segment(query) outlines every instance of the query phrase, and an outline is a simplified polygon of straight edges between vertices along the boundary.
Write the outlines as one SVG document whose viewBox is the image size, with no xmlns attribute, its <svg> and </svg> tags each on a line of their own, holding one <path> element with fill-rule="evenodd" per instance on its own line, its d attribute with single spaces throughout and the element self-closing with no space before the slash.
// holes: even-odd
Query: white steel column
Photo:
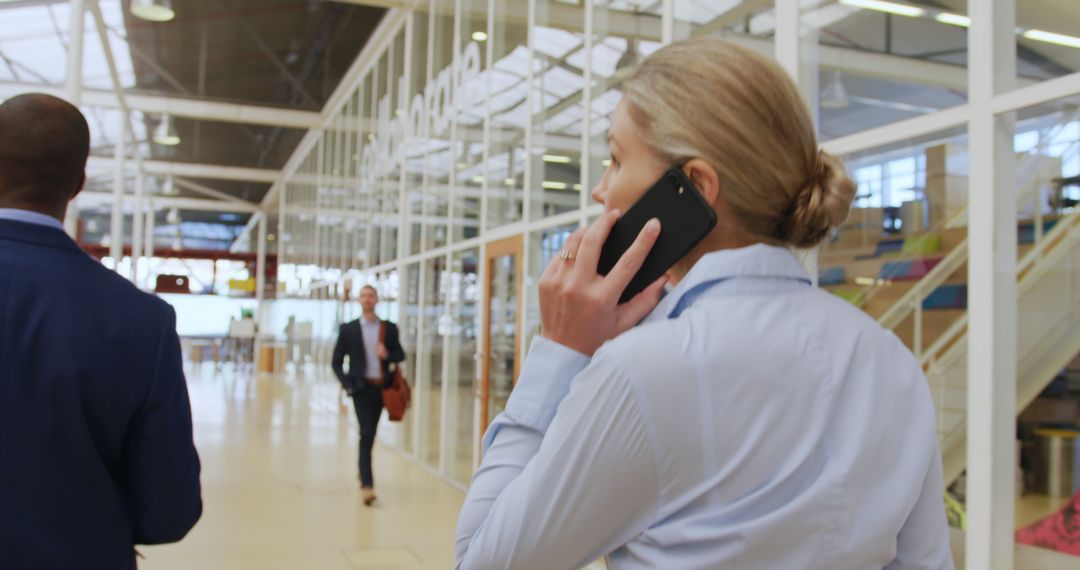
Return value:
<svg viewBox="0 0 1080 570">
<path fill-rule="evenodd" d="M 281 190 L 278 196 L 278 220 L 276 246 L 276 250 L 277 256 L 276 261 L 280 270 L 280 266 L 284 263 L 286 227 L 286 214 L 287 196 L 289 184 L 282 184 Z M 351 256 L 355 263 L 355 251 L 353 251 Z M 276 283 L 274 287 L 279 287 Z"/>
<path fill-rule="evenodd" d="M 776 24 L 774 35 L 774 47 L 776 60 L 797 85 L 801 85 L 801 43 L 799 30 L 800 16 L 800 0 L 776 0 L 775 12 Z M 815 248 L 801 251 L 802 264 L 816 287 L 818 280 L 818 252 Z"/>
<path fill-rule="evenodd" d="M 457 408 L 456 403 L 460 371 L 457 362 L 457 352 L 453 350 L 456 336 L 454 330 L 454 308 L 460 308 L 461 302 L 460 297 L 455 304 L 453 292 L 446 294 L 444 306 L 445 333 L 443 340 L 441 419 L 442 425 L 440 431 L 441 440 L 439 462 L 439 473 L 451 479 L 452 460 L 456 459 L 457 437 Z M 453 287 L 454 261 L 452 246 L 462 240 L 456 239 L 455 224 L 457 188 L 457 139 L 459 116 L 459 110 L 454 106 L 449 127 L 451 156 L 447 197 L 448 202 L 447 215 L 447 236 L 446 243 L 449 249 L 445 255 L 445 263 L 448 279 L 448 287 Z M 461 57 L 461 34 L 462 4 L 461 0 L 454 0 L 454 6 L 451 65 L 453 69 L 458 69 Z M 454 367 L 451 366 L 451 353 L 454 357 Z"/>
<path fill-rule="evenodd" d="M 81 105 L 84 31 L 85 0 L 71 0 L 70 27 L 70 40 L 68 46 L 68 62 L 66 88 L 66 95 L 69 102 L 76 106 Z"/>
<path fill-rule="evenodd" d="M 968 569 L 1011 570 L 1014 566 L 1014 496 L 1017 339 L 1016 220 L 1012 115 L 994 116 L 991 101 L 995 94 L 1009 90 L 1015 82 L 1016 65 L 1015 38 L 1015 0 L 988 0 L 968 3 L 972 22 L 968 37 L 970 127 L 969 230 L 969 246 L 967 474 L 967 504 L 966 557 Z"/>
<path fill-rule="evenodd" d="M 267 226 L 267 218 L 265 213 L 258 213 L 259 218 L 257 235 L 258 235 L 255 284 L 256 290 L 257 309 L 256 322 L 261 324 L 265 311 L 264 309 L 266 262 L 267 253 L 266 248 Z"/>
<path fill-rule="evenodd" d="M 593 2 L 586 2 L 584 6 L 584 49 L 585 63 L 583 71 L 582 103 L 585 110 L 582 120 L 581 153 L 579 179 L 581 190 L 579 194 L 579 207 L 581 215 L 579 225 L 584 227 L 588 221 L 586 210 L 591 194 L 591 169 L 592 159 L 591 144 L 592 134 L 591 107 L 593 99 L 592 87 L 593 79 L 592 67 L 593 63 L 595 6 Z M 671 0 L 665 0 L 665 18 L 667 18 Z"/>
<path fill-rule="evenodd" d="M 149 280 L 150 259 L 153 259 L 153 236 L 154 226 L 158 220 L 158 212 L 156 206 L 153 205 L 153 198 L 146 201 L 147 210 L 146 219 L 146 243 L 143 244 L 146 249 L 147 275 Z"/>
<path fill-rule="evenodd" d="M 72 0 L 70 18 L 70 38 L 68 46 L 68 63 L 66 84 L 65 88 L 67 101 L 76 106 L 81 104 L 82 89 L 82 76 L 85 0 Z M 65 230 L 73 239 L 77 238 L 79 210 L 76 203 L 73 199 L 68 205 L 64 221 Z"/>
<path fill-rule="evenodd" d="M 501 177 L 495 175 L 490 162 L 492 100 L 493 90 L 491 73 L 486 73 L 484 94 L 483 149 L 484 178 L 482 189 L 480 230 L 479 234 L 482 238 L 488 231 L 490 215 L 490 194 L 502 184 Z M 474 366 L 473 403 L 473 440 L 471 464 L 473 472 L 479 466 L 482 454 L 478 444 L 481 426 L 487 418 L 482 418 L 483 402 L 483 362 L 487 347 L 485 340 L 486 334 L 481 330 L 476 339 L 476 350 L 473 356 Z M 486 40 L 485 46 L 484 71 L 494 70 L 494 56 L 496 5 L 495 0 L 487 0 Z M 478 249 L 479 266 L 477 270 L 481 291 L 489 278 L 486 246 L 483 242 Z M 478 318 L 480 323 L 486 323 L 490 309 L 490 300 L 482 295 L 478 306 Z M 492 180 L 496 181 L 494 185 L 490 184 Z"/>
<path fill-rule="evenodd" d="M 137 160 L 134 203 L 133 208 L 133 222 L 131 268 L 130 280 L 138 286 L 139 284 L 139 273 L 140 261 L 143 250 L 142 246 L 143 242 L 143 225 L 144 219 L 143 215 L 145 176 L 141 168 L 141 160 Z"/>
<path fill-rule="evenodd" d="M 125 169 L 124 165 L 127 130 L 127 119 L 124 112 L 120 111 L 117 116 L 117 137 L 114 154 L 114 174 L 113 201 L 111 215 L 111 235 L 110 256 L 114 261 L 114 269 L 118 270 L 123 256 L 123 250 L 124 238 L 123 234 L 124 224 L 122 207 L 125 181 Z"/>
<path fill-rule="evenodd" d="M 674 39 L 674 0 L 663 0 L 662 9 L 662 13 L 661 36 L 662 44 L 666 45 L 672 43 Z M 592 3 L 587 3 L 586 9 L 587 13 L 592 7 Z M 588 30 L 588 23 L 586 27 Z"/>
<path fill-rule="evenodd" d="M 399 172 L 398 205 L 399 214 L 398 227 L 397 254 L 394 258 L 400 258 L 411 254 L 411 236 L 410 209 L 408 199 L 408 150 L 411 138 L 415 135 L 411 131 L 408 109 L 410 109 L 413 89 L 412 72 L 413 55 L 415 38 L 415 18 L 411 13 L 405 24 L 405 38 L 403 62 L 404 81 L 398 84 L 401 88 L 398 94 L 398 109 L 404 109 L 403 119 L 402 136 L 399 146 L 400 159 Z M 406 277 L 403 270 L 400 274 L 401 280 Z M 350 256 L 355 261 L 355 253 Z"/>
<path fill-rule="evenodd" d="M 533 169 L 535 144 L 533 124 L 534 95 L 533 97 L 535 76 L 533 70 L 535 58 L 535 31 L 537 24 L 537 0 L 528 0 L 528 23 L 527 44 L 529 56 L 528 60 L 526 105 L 529 110 L 525 131 L 525 141 L 524 150 L 526 157 L 524 175 L 524 193 L 523 228 L 522 275 L 521 286 L 517 294 L 521 296 L 520 308 L 523 320 L 527 319 L 530 308 L 530 300 L 528 292 L 533 279 L 530 274 L 531 254 L 531 233 L 527 228 L 535 221 L 532 210 L 533 190 L 543 194 L 543 188 L 535 188 L 533 178 Z M 524 331 L 519 331 L 520 338 L 516 340 L 520 348 L 518 353 L 523 360 L 528 353 L 529 346 Z M 586 114 L 590 109 L 586 108 Z"/>
<path fill-rule="evenodd" d="M 156 210 L 152 199 L 147 200 L 147 208 L 145 228 L 145 242 L 144 244 L 147 267 L 147 277 L 145 283 L 146 290 L 153 290 L 155 287 L 151 272 L 152 271 L 151 262 L 154 256 L 154 240 L 156 216 Z"/>
</svg>

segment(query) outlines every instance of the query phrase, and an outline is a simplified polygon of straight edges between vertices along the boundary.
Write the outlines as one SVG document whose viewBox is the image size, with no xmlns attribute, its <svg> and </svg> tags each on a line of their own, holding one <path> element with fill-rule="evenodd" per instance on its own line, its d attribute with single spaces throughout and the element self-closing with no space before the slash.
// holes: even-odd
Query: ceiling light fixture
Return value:
<svg viewBox="0 0 1080 570">
<path fill-rule="evenodd" d="M 475 31 L 471 36 L 473 40 L 478 42 L 482 42 L 487 41 L 488 37 L 487 33 L 480 31 Z"/>
<path fill-rule="evenodd" d="M 175 128 L 170 114 L 167 113 L 162 116 L 162 120 L 158 125 L 153 134 L 153 141 L 158 144 L 168 146 L 175 146 L 180 144 L 181 139 Z"/>
<path fill-rule="evenodd" d="M 942 23 L 966 28 L 970 27 L 971 19 L 966 16 L 943 12 L 935 15 L 935 20 Z"/>
<path fill-rule="evenodd" d="M 1033 40 L 1076 48 L 1080 48 L 1080 37 L 1077 37 L 1034 29 L 1024 31 L 1023 37 Z"/>
<path fill-rule="evenodd" d="M 636 38 L 631 38 L 627 40 L 627 46 L 623 54 L 616 63 L 616 71 L 629 68 L 633 68 L 637 66 L 641 59 L 637 48 L 637 42 Z"/>
<path fill-rule="evenodd" d="M 831 79 L 822 92 L 820 100 L 820 107 L 827 109 L 841 109 L 851 106 L 851 101 L 842 82 L 840 72 L 834 72 Z"/>
<path fill-rule="evenodd" d="M 571 158 L 567 156 L 547 154 L 544 154 L 542 158 L 545 162 L 552 163 L 566 164 L 571 162 Z"/>
<path fill-rule="evenodd" d="M 913 6 L 878 0 L 839 0 L 839 3 L 844 5 L 909 17 L 918 17 L 923 16 L 926 12 L 924 9 Z"/>
<path fill-rule="evenodd" d="M 167 174 L 164 182 L 162 188 L 162 194 L 167 196 L 171 196 L 179 194 L 179 192 L 176 188 L 174 183 L 173 174 Z"/>
<path fill-rule="evenodd" d="M 546 181 L 542 181 L 542 187 L 546 189 L 557 190 L 565 190 L 570 186 L 564 182 Z"/>
<path fill-rule="evenodd" d="M 132 0 L 130 8 L 130 12 L 135 16 L 141 19 L 153 22 L 167 22 L 175 19 L 175 11 L 173 10 L 171 0 Z"/>
</svg>

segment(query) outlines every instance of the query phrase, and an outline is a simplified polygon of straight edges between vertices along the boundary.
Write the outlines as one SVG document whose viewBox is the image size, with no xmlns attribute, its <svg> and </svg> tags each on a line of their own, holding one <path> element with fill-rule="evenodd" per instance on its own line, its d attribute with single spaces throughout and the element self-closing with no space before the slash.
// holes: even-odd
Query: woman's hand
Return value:
<svg viewBox="0 0 1080 570">
<path fill-rule="evenodd" d="M 620 214 L 617 209 L 605 213 L 588 228 L 579 229 L 568 238 L 565 249 L 572 257 L 568 259 L 561 257 L 554 258 L 541 276 L 539 287 L 542 326 L 541 333 L 543 337 L 590 356 L 604 343 L 632 327 L 651 312 L 659 302 L 667 276 L 661 278 L 623 305 L 618 304 L 619 297 L 640 268 L 661 232 L 659 220 L 651 220 L 643 229 L 631 247 L 626 251 L 606 277 L 597 273 L 598 262 L 603 244 Z"/>
</svg>

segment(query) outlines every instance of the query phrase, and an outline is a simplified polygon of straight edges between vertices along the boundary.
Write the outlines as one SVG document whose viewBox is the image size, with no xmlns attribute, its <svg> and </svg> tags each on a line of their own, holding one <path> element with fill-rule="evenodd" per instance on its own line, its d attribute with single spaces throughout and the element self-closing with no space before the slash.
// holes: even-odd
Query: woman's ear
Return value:
<svg viewBox="0 0 1080 570">
<path fill-rule="evenodd" d="M 720 181 L 719 176 L 715 169 L 710 164 L 700 158 L 695 158 L 688 161 L 683 167 L 683 172 L 694 184 L 708 203 L 716 207 L 720 191 Z"/>
</svg>

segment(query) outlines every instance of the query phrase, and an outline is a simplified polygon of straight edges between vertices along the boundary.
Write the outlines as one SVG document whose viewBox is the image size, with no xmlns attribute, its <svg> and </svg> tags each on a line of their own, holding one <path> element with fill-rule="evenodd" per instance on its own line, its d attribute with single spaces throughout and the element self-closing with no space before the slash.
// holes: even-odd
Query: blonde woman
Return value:
<svg viewBox="0 0 1080 570">
<path fill-rule="evenodd" d="M 458 568 L 573 569 L 605 555 L 611 568 L 692 569 L 738 568 L 785 569 L 952 568 L 942 496 L 943 485 L 932 401 L 919 365 L 899 340 L 853 306 L 815 287 L 790 249 L 812 247 L 847 216 L 855 188 L 837 159 L 818 150 L 811 120 L 795 86 L 778 66 L 759 55 L 715 38 L 674 43 L 650 56 L 624 85 L 624 97 L 610 121 L 611 164 L 592 194 L 607 210 L 595 224 L 569 238 L 565 253 L 550 264 L 540 280 L 542 335 L 534 342 L 508 406 L 485 435 L 483 458 L 457 524 Z M 622 306 L 616 300 L 663 229 L 652 223 L 605 278 L 595 272 L 601 245 L 617 218 L 670 167 L 678 165 L 717 212 L 716 227 L 662 279 Z M 664 284 L 674 285 L 661 301 Z"/>
</svg>

